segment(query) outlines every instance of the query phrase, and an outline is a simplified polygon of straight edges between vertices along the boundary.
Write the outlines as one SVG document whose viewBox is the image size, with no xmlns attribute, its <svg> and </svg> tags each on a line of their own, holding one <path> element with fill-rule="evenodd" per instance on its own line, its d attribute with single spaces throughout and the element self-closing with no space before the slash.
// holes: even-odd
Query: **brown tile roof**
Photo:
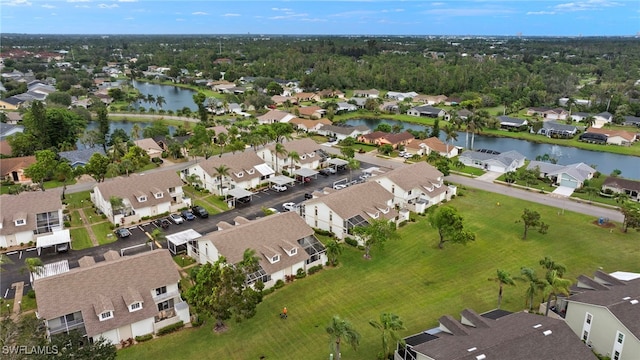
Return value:
<svg viewBox="0 0 640 360">
<path fill-rule="evenodd" d="M 262 115 L 256 118 L 260 121 L 266 121 L 270 122 L 272 121 L 276 121 L 280 122 L 280 121 L 288 116 L 294 117 L 293 116 L 293 115 L 287 112 L 281 110 L 273 109 Z"/>
<path fill-rule="evenodd" d="M 313 115 L 321 110 L 323 110 L 321 107 L 317 106 L 309 106 L 305 107 L 300 107 L 298 108 L 300 116 L 309 116 Z"/>
<path fill-rule="evenodd" d="M 149 151 L 151 150 L 161 152 L 164 150 L 156 143 L 156 141 L 151 138 L 142 138 L 144 139 L 135 140 L 134 143 L 137 146 L 148 152 Z"/>
<path fill-rule="evenodd" d="M 210 177 L 217 177 L 217 173 L 214 169 L 222 165 L 226 165 L 229 169 L 230 177 L 237 182 L 242 182 L 262 176 L 260 172 L 254 169 L 255 165 L 265 164 L 265 161 L 258 156 L 254 151 L 245 151 L 230 156 L 218 157 L 212 157 L 198 164 Z M 242 173 L 241 178 L 236 175 Z M 253 174 L 249 174 L 248 171 L 253 171 Z"/>
<path fill-rule="evenodd" d="M 298 153 L 301 157 L 305 155 L 305 158 L 298 161 L 298 163 L 307 163 L 312 162 L 320 158 L 320 156 L 316 154 L 316 150 L 318 150 L 322 147 L 320 145 L 310 138 L 302 138 L 291 141 L 285 142 L 283 144 L 288 153 L 294 151 Z M 273 144 L 268 146 L 268 149 L 273 153 L 275 150 L 275 144 Z M 279 157 L 280 159 L 284 158 L 285 160 L 288 159 L 288 154 L 283 157 Z"/>
<path fill-rule="evenodd" d="M 75 268 L 65 273 L 39 279 L 34 282 L 34 289 L 37 293 L 38 315 L 48 320 L 76 312 L 81 310 L 88 336 L 92 336 L 155 316 L 158 312 L 151 292 L 160 287 L 176 283 L 181 279 L 168 250 L 155 250 L 135 255 L 123 257 L 115 260 L 99 262 L 93 266 Z M 128 293 L 133 288 L 143 300 L 142 309 L 134 312 L 129 312 L 123 296 Z M 114 318 L 103 321 L 99 321 L 95 303 L 99 308 L 112 307 Z"/>
<path fill-rule="evenodd" d="M 317 198 L 307 200 L 305 203 L 307 207 L 312 206 L 317 203 L 323 203 L 339 216 L 344 219 L 349 219 L 357 215 L 361 215 L 366 219 L 370 218 L 366 211 L 375 211 L 387 208 L 387 203 L 393 199 L 393 195 L 376 182 L 371 181 L 360 184 L 354 185 L 338 191 L 332 189 L 328 189 L 322 192 L 314 192 L 314 196 L 318 194 Z M 385 218 L 393 218 L 397 213 L 395 209 L 391 207 L 389 213 L 384 215 Z"/>
<path fill-rule="evenodd" d="M 528 360 L 551 359 L 576 360 L 596 360 L 597 358 L 588 347 L 583 344 L 564 321 L 523 312 L 518 312 L 495 319 L 487 319 L 481 323 L 488 326 L 466 326 L 450 317 L 442 317 L 441 321 L 456 329 L 454 334 L 443 332 L 434 334 L 436 338 L 413 346 L 413 350 L 428 357 L 440 360 L 459 360 L 476 359 L 484 353 L 486 359 L 497 360 Z M 543 334 L 546 330 L 551 331 L 548 335 Z"/>
<path fill-rule="evenodd" d="M 442 188 L 446 190 L 446 186 L 442 182 L 443 178 L 443 174 L 434 167 L 425 162 L 418 162 L 410 165 L 399 167 L 386 173 L 373 178 L 375 180 L 385 177 L 392 181 L 402 189 L 406 191 L 418 188 L 430 194 Z"/>
<path fill-rule="evenodd" d="M 378 139 L 384 138 L 387 134 L 386 132 L 379 131 L 375 131 L 368 134 L 361 135 L 359 136 L 369 141 L 374 141 Z"/>
<path fill-rule="evenodd" d="M 135 209 L 143 208 L 171 201 L 171 197 L 169 193 L 169 188 L 182 186 L 183 182 L 174 170 L 166 170 L 164 171 L 146 174 L 133 174 L 128 177 L 118 177 L 98 184 L 94 187 L 99 189 L 100 193 L 104 199 L 108 201 L 112 196 L 128 199 L 132 207 Z M 164 194 L 161 198 L 155 198 L 153 191 L 154 187 L 158 189 Z M 137 200 L 139 195 L 146 195 L 147 200 L 144 203 Z"/>
<path fill-rule="evenodd" d="M 290 123 L 297 125 L 303 125 L 305 129 L 310 129 L 315 127 L 320 124 L 325 125 L 331 125 L 332 121 L 326 118 L 317 119 L 317 120 L 299 118 L 295 118 L 291 120 L 290 119 Z"/>
<path fill-rule="evenodd" d="M 606 128 L 600 128 L 590 127 L 584 132 L 587 133 L 593 133 L 604 134 L 608 136 L 618 136 L 628 141 L 634 141 L 636 138 L 636 134 L 627 131 L 621 130 L 617 130 Z"/>
<path fill-rule="evenodd" d="M 234 226 L 230 228 L 212 232 L 202 237 L 197 241 L 210 241 L 229 262 L 234 264 L 240 262 L 246 249 L 254 249 L 260 257 L 260 265 L 267 273 L 271 274 L 305 260 L 310 257 L 296 241 L 315 234 L 313 229 L 307 225 L 303 219 L 293 211 L 278 214 L 271 215 L 252 221 Z M 280 260 L 272 265 L 265 257 L 271 257 L 280 254 Z M 298 247 L 297 255 L 291 256 L 284 251 L 293 247 Z"/>
<path fill-rule="evenodd" d="M 7 195 L 9 194 L 0 195 L 0 220 L 3 226 L 0 230 L 0 234 L 5 235 L 13 234 L 17 232 L 27 231 L 36 229 L 36 214 L 47 212 L 57 211 L 62 209 L 61 194 L 61 189 L 53 189 L 45 191 L 22 192 L 16 195 Z M 15 226 L 14 219 L 18 213 L 22 215 L 18 217 L 26 217 L 26 224 L 21 226 Z"/>
<path fill-rule="evenodd" d="M 24 156 L 26 157 L 4 158 L 0 160 L 0 176 L 5 177 L 13 171 L 24 169 L 28 167 L 36 162 L 36 156 Z"/>
<path fill-rule="evenodd" d="M 410 142 L 406 146 L 413 149 L 420 149 L 422 144 L 430 149 L 439 153 L 447 153 L 447 148 L 446 144 L 436 137 L 432 137 L 427 139 L 415 139 Z M 453 147 L 454 146 L 449 146 L 449 152 Z"/>
<path fill-rule="evenodd" d="M 5 140 L 1 140 L 0 143 L 0 154 L 4 155 L 9 156 L 12 154 L 12 149 L 9 143 Z M 7 159 L 2 159 L 0 162 L 4 161 Z"/>
<path fill-rule="evenodd" d="M 577 289 L 582 292 L 572 295 L 567 299 L 571 302 L 575 302 L 589 304 L 601 307 L 605 307 L 623 324 L 634 334 L 636 338 L 640 338 L 640 303 L 636 303 L 640 300 L 640 278 L 622 282 L 622 284 L 605 284 L 603 288 L 593 290 L 584 288 Z M 631 300 L 636 300 L 635 304 L 631 303 Z M 570 305 L 567 311 L 571 311 Z"/>
<path fill-rule="evenodd" d="M 640 181 L 631 180 L 617 177 L 607 177 L 603 183 L 603 186 L 609 186 L 607 187 L 622 189 L 640 191 Z"/>
<path fill-rule="evenodd" d="M 406 141 L 411 140 L 415 138 L 412 134 L 406 131 L 399 133 L 393 133 L 389 134 L 384 137 L 386 140 L 392 144 L 397 144 Z"/>
</svg>

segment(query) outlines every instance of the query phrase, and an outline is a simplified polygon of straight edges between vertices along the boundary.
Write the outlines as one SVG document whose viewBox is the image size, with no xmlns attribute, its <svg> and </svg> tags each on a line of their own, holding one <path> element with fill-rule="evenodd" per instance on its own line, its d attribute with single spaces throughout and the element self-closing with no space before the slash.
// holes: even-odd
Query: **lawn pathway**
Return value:
<svg viewBox="0 0 640 360">
<path fill-rule="evenodd" d="M 84 226 L 94 247 L 99 246 L 99 243 L 96 236 L 93 231 L 91 224 L 84 213 L 84 208 L 80 208 L 79 211 L 78 211 L 83 222 L 83 224 L 87 224 L 87 226 Z"/>
<path fill-rule="evenodd" d="M 189 195 L 190 195 L 192 199 L 192 203 L 193 205 L 195 200 L 200 200 L 206 203 L 210 206 L 214 208 L 221 213 L 226 211 L 229 209 L 222 209 L 215 204 L 211 202 L 206 199 L 205 198 L 212 195 L 211 193 L 202 194 L 201 192 L 194 190 L 193 191 L 189 191 Z"/>
</svg>

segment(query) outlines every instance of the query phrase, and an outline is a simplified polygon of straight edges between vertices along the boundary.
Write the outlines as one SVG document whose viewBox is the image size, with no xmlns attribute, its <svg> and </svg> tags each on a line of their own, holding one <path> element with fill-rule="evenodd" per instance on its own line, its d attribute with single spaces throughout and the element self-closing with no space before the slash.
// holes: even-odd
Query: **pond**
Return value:
<svg viewBox="0 0 640 360">
<path fill-rule="evenodd" d="M 110 121 L 110 133 L 117 129 L 123 129 L 127 135 L 131 136 L 132 131 L 134 124 L 138 124 L 138 126 L 142 129 L 151 125 L 151 122 L 140 122 L 118 121 Z M 94 121 L 87 124 L 85 132 L 92 130 L 96 130 L 98 127 L 98 123 Z M 86 148 L 79 139 L 76 145 L 78 149 L 82 149 Z M 168 126 L 169 128 L 170 135 L 173 135 L 176 129 L 174 126 Z M 142 131 L 140 135 L 142 137 Z"/>
<path fill-rule="evenodd" d="M 640 179 L 640 158 L 632 156 L 586 150 L 573 147 L 558 145 L 537 143 L 525 140 L 509 138 L 503 138 L 475 135 L 474 149 L 489 149 L 504 152 L 511 150 L 516 150 L 530 160 L 534 160 L 539 155 L 549 154 L 553 158 L 557 159 L 559 164 L 566 165 L 581 162 L 590 165 L 596 165 L 596 169 L 604 174 L 609 174 L 616 169 L 623 171 L 621 176 L 632 179 Z M 406 131 L 407 129 L 422 131 L 428 128 L 422 125 L 409 123 L 388 119 L 352 119 L 345 121 L 347 125 L 355 126 L 365 125 L 373 130 L 379 123 L 385 123 L 391 125 L 402 125 Z M 458 139 L 452 143 L 457 146 L 465 147 L 466 132 L 458 132 Z M 445 135 L 441 133 L 440 139 L 444 141 Z M 469 143 L 471 140 L 471 135 L 469 135 Z"/>
<path fill-rule="evenodd" d="M 196 92 L 192 90 L 174 86 L 154 84 L 145 82 L 132 81 L 132 86 L 138 90 L 143 95 L 153 95 L 154 98 L 158 96 L 163 96 L 166 103 L 162 105 L 162 109 L 176 111 L 188 107 L 193 111 L 197 111 L 197 106 L 193 100 L 193 96 Z M 136 108 L 141 105 L 147 109 L 152 108 L 159 110 L 160 108 L 154 103 L 151 104 L 143 101 L 139 101 L 131 105 Z"/>
</svg>

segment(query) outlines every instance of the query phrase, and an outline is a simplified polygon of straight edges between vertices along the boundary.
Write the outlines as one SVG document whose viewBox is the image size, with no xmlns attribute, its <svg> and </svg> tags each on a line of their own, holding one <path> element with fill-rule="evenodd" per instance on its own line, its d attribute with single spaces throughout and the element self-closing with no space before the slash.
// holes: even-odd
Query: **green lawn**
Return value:
<svg viewBox="0 0 640 360">
<path fill-rule="evenodd" d="M 111 223 L 108 221 L 107 221 L 94 225 L 92 225 L 92 229 L 97 238 L 99 244 L 102 245 L 114 242 L 118 239 L 113 230 L 111 230 Z"/>
<path fill-rule="evenodd" d="M 79 211 L 80 210 L 74 210 L 70 213 L 71 221 L 71 226 L 74 227 L 82 226 L 83 224 L 83 222 L 80 216 Z"/>
<path fill-rule="evenodd" d="M 497 194 L 461 189 L 463 195 L 449 203 L 459 209 L 467 221 L 469 228 L 477 234 L 477 240 L 467 246 L 446 244 L 444 251 L 437 249 L 437 236 L 424 217 L 417 216 L 419 221 L 399 229 L 401 239 L 387 243 L 383 251 L 374 248 L 371 261 L 362 260 L 362 252 L 346 246 L 338 268 L 328 269 L 288 285 L 265 298 L 259 306 L 255 317 L 240 323 L 228 321 L 229 329 L 223 334 L 214 334 L 210 320 L 201 328 L 189 329 L 119 351 L 119 357 L 123 359 L 173 358 L 190 359 L 256 359 L 264 356 L 269 359 L 327 359 L 329 352 L 328 339 L 325 329 L 333 315 L 337 314 L 351 321 L 363 336 L 357 354 L 347 347 L 343 347 L 344 358 L 374 359 L 380 347 L 379 334 L 367 322 L 377 318 L 381 312 L 393 312 L 404 318 L 407 329 L 400 334 L 406 336 L 436 326 L 438 317 L 448 313 L 459 319 L 459 312 L 468 306 L 480 313 L 495 308 L 498 288 L 495 283 L 487 281 L 500 268 L 516 276 L 522 266 L 534 267 L 542 276 L 538 261 L 546 255 L 568 266 L 567 278 L 575 279 L 580 274 L 591 274 L 600 267 L 607 271 L 640 271 L 639 232 L 624 234 L 617 228 L 612 231 L 593 226 L 594 217 L 567 212 L 559 216 L 557 209 L 514 199 Z M 546 236 L 532 231 L 527 241 L 522 240 L 522 224 L 516 222 L 525 207 L 540 212 L 543 220 L 551 226 Z M 525 285 L 519 284 L 504 290 L 503 309 L 514 311 L 523 310 Z M 284 305 L 289 309 L 289 317 L 285 322 L 277 316 Z"/>
<path fill-rule="evenodd" d="M 89 248 L 93 246 L 87 230 L 84 228 L 77 228 L 72 230 L 71 228 L 70 233 L 72 241 L 72 248 L 75 250 L 79 250 Z"/>
<path fill-rule="evenodd" d="M 206 197 L 203 199 L 210 203 L 222 210 L 225 211 L 229 209 L 227 204 L 226 201 L 220 200 L 218 195 L 211 195 Z"/>
<path fill-rule="evenodd" d="M 85 207 L 90 207 L 92 204 L 90 200 L 90 192 L 88 191 L 81 192 L 68 194 L 67 193 L 65 201 L 68 205 L 67 206 L 68 209 L 75 209 Z"/>
<path fill-rule="evenodd" d="M 172 257 L 175 263 L 181 267 L 189 266 L 190 265 L 196 262 L 195 261 L 192 257 L 182 254 L 180 254 Z"/>
<path fill-rule="evenodd" d="M 457 168 L 451 169 L 454 171 L 472 175 L 477 176 L 483 175 L 485 172 L 484 170 L 474 167 L 470 166 L 465 166 L 462 168 Z"/>
<path fill-rule="evenodd" d="M 220 213 L 220 211 L 215 208 L 208 202 L 204 200 L 200 199 L 198 200 L 192 200 L 192 204 L 195 205 L 201 206 L 206 209 L 209 214 L 214 215 Z"/>
</svg>

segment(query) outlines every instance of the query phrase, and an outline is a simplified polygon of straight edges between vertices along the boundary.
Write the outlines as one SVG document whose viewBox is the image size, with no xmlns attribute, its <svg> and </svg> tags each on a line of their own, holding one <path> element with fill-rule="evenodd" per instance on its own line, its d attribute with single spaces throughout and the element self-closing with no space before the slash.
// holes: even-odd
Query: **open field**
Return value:
<svg viewBox="0 0 640 360">
<path fill-rule="evenodd" d="M 438 317 L 448 313 L 458 318 L 460 310 L 470 307 L 481 313 L 496 307 L 498 285 L 486 280 L 495 276 L 496 268 L 503 269 L 516 276 L 522 266 L 532 267 L 542 275 L 538 261 L 546 255 L 568 266 L 567 278 L 575 279 L 580 274 L 591 274 L 600 267 L 609 272 L 620 270 L 640 272 L 638 243 L 640 236 L 637 232 L 621 233 L 618 227 L 611 231 L 594 225 L 592 217 L 568 212 L 558 216 L 557 209 L 481 191 L 460 189 L 464 194 L 450 203 L 461 211 L 470 229 L 477 233 L 477 240 L 466 246 L 446 244 L 444 250 L 437 250 L 436 233 L 423 216 L 399 230 L 401 239 L 386 244 L 384 250 L 373 249 L 371 261 L 362 260 L 362 252 L 345 246 L 340 267 L 327 269 L 288 285 L 265 298 L 259 306 L 255 317 L 238 324 L 231 320 L 228 331 L 220 334 L 213 333 L 211 320 L 199 328 L 185 330 L 118 352 L 121 359 L 173 358 L 190 359 L 257 359 L 264 355 L 267 359 L 327 359 L 329 352 L 329 340 L 325 329 L 333 315 L 337 314 L 351 321 L 363 337 L 357 353 L 347 347 L 343 347 L 344 358 L 374 359 L 380 347 L 379 334 L 367 322 L 377 318 L 381 312 L 394 312 L 404 319 L 407 329 L 400 334 L 406 336 L 436 326 Z M 550 226 L 546 236 L 531 230 L 528 241 L 521 240 L 523 225 L 517 222 L 525 207 L 538 211 Z M 520 283 L 515 287 L 506 287 L 502 308 L 513 311 L 523 310 L 525 285 Z M 281 320 L 278 315 L 284 305 L 289 309 L 289 319 Z"/>
</svg>

